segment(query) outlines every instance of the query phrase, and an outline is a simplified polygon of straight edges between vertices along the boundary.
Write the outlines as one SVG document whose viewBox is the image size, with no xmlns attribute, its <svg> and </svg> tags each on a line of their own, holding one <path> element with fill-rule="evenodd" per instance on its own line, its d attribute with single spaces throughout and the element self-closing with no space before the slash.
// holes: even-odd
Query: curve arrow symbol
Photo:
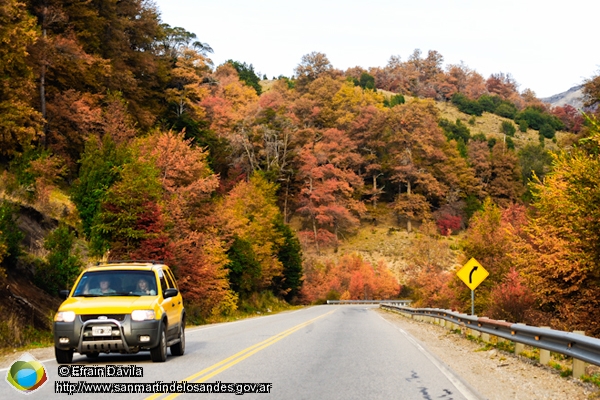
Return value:
<svg viewBox="0 0 600 400">
<path fill-rule="evenodd" d="M 473 273 L 479 268 L 476 266 L 470 271 L 469 278 L 469 282 L 471 285 L 472 281 L 472 277 Z"/>
</svg>

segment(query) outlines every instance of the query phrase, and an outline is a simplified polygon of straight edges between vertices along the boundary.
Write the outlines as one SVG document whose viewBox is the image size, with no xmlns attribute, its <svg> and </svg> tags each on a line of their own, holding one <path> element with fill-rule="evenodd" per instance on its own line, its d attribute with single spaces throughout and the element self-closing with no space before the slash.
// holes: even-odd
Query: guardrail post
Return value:
<svg viewBox="0 0 600 400">
<path fill-rule="evenodd" d="M 525 344 L 516 342 L 513 343 L 515 343 L 515 347 L 514 354 L 517 355 L 518 355 L 523 352 L 525 348 Z M 525 324 L 519 323 L 516 325 L 523 325 Z"/>
<path fill-rule="evenodd" d="M 579 378 L 583 375 L 585 374 L 586 366 L 587 365 L 584 361 L 573 358 L 573 377 L 575 378 Z M 584 331 L 573 331 L 573 333 L 582 335 L 586 336 Z"/>
<path fill-rule="evenodd" d="M 550 361 L 550 351 L 545 349 L 540 349 L 540 364 L 544 365 L 548 365 Z M 543 326 L 540 328 L 545 329 L 550 329 L 550 327 L 548 326 Z"/>
<path fill-rule="evenodd" d="M 482 340 L 487 343 L 491 343 L 490 340 L 490 335 L 488 333 L 484 332 L 482 332 L 481 335 Z"/>
</svg>

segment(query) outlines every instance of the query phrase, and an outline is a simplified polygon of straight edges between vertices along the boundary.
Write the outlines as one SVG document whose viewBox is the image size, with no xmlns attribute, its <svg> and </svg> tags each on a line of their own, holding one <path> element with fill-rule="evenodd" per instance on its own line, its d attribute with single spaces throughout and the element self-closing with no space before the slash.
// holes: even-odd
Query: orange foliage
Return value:
<svg viewBox="0 0 600 400">
<path fill-rule="evenodd" d="M 339 299 L 343 297 L 349 299 L 391 299 L 397 297 L 400 289 L 397 279 L 391 273 L 383 261 L 379 262 L 375 268 L 356 254 L 342 256 L 338 262 L 328 261 L 325 266 L 314 265 L 311 261 L 305 264 L 305 274 L 302 295 L 307 302 L 313 302 L 325 299 Z"/>
</svg>

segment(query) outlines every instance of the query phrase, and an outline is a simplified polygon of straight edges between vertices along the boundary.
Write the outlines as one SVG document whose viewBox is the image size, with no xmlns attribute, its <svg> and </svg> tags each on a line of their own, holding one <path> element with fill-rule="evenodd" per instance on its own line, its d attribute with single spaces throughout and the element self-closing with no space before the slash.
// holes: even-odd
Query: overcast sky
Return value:
<svg viewBox="0 0 600 400">
<path fill-rule="evenodd" d="M 254 69 L 270 79 L 279 75 L 292 76 L 303 55 L 316 51 L 326 54 L 334 67 L 343 70 L 352 67 L 384 67 L 393 54 L 406 61 L 416 48 L 426 55 L 428 50 L 437 50 L 444 58 L 444 65 L 462 62 L 485 77 L 498 72 L 510 73 L 519 84 L 519 90 L 530 88 L 541 98 L 563 92 L 600 73 L 600 51 L 596 48 L 597 19 L 600 9 L 597 0 L 571 0 L 567 1 L 539 0 L 466 1 L 452 0 L 313 0 L 289 1 L 277 0 L 154 0 L 160 10 L 162 21 L 174 27 L 178 26 L 196 34 L 199 40 L 208 44 L 215 50 L 211 57 L 216 66 L 229 59 L 253 64 Z"/>
</svg>

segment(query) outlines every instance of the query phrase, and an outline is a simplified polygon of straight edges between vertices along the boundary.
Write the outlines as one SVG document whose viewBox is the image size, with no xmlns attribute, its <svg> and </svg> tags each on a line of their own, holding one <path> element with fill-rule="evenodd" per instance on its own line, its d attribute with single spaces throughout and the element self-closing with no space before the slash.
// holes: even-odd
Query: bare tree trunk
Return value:
<svg viewBox="0 0 600 400">
<path fill-rule="evenodd" d="M 410 217 L 407 217 L 407 232 L 409 232 L 409 234 L 412 230 L 412 227 Z M 411 194 L 411 184 L 409 180 L 407 183 L 407 192 L 409 198 Z"/>
<path fill-rule="evenodd" d="M 320 255 L 320 250 L 318 240 L 317 229 L 316 224 L 316 220 L 313 215 L 312 221 L 314 236 L 315 240 L 315 244 L 317 252 L 317 255 Z"/>
<path fill-rule="evenodd" d="M 377 175 L 374 174 L 373 177 L 373 207 L 376 208 L 377 204 Z"/>
<path fill-rule="evenodd" d="M 283 212 L 284 218 L 284 223 L 287 224 L 288 224 L 288 212 L 287 207 L 289 191 L 289 178 L 286 183 L 286 190 L 284 200 L 284 208 Z"/>
</svg>

